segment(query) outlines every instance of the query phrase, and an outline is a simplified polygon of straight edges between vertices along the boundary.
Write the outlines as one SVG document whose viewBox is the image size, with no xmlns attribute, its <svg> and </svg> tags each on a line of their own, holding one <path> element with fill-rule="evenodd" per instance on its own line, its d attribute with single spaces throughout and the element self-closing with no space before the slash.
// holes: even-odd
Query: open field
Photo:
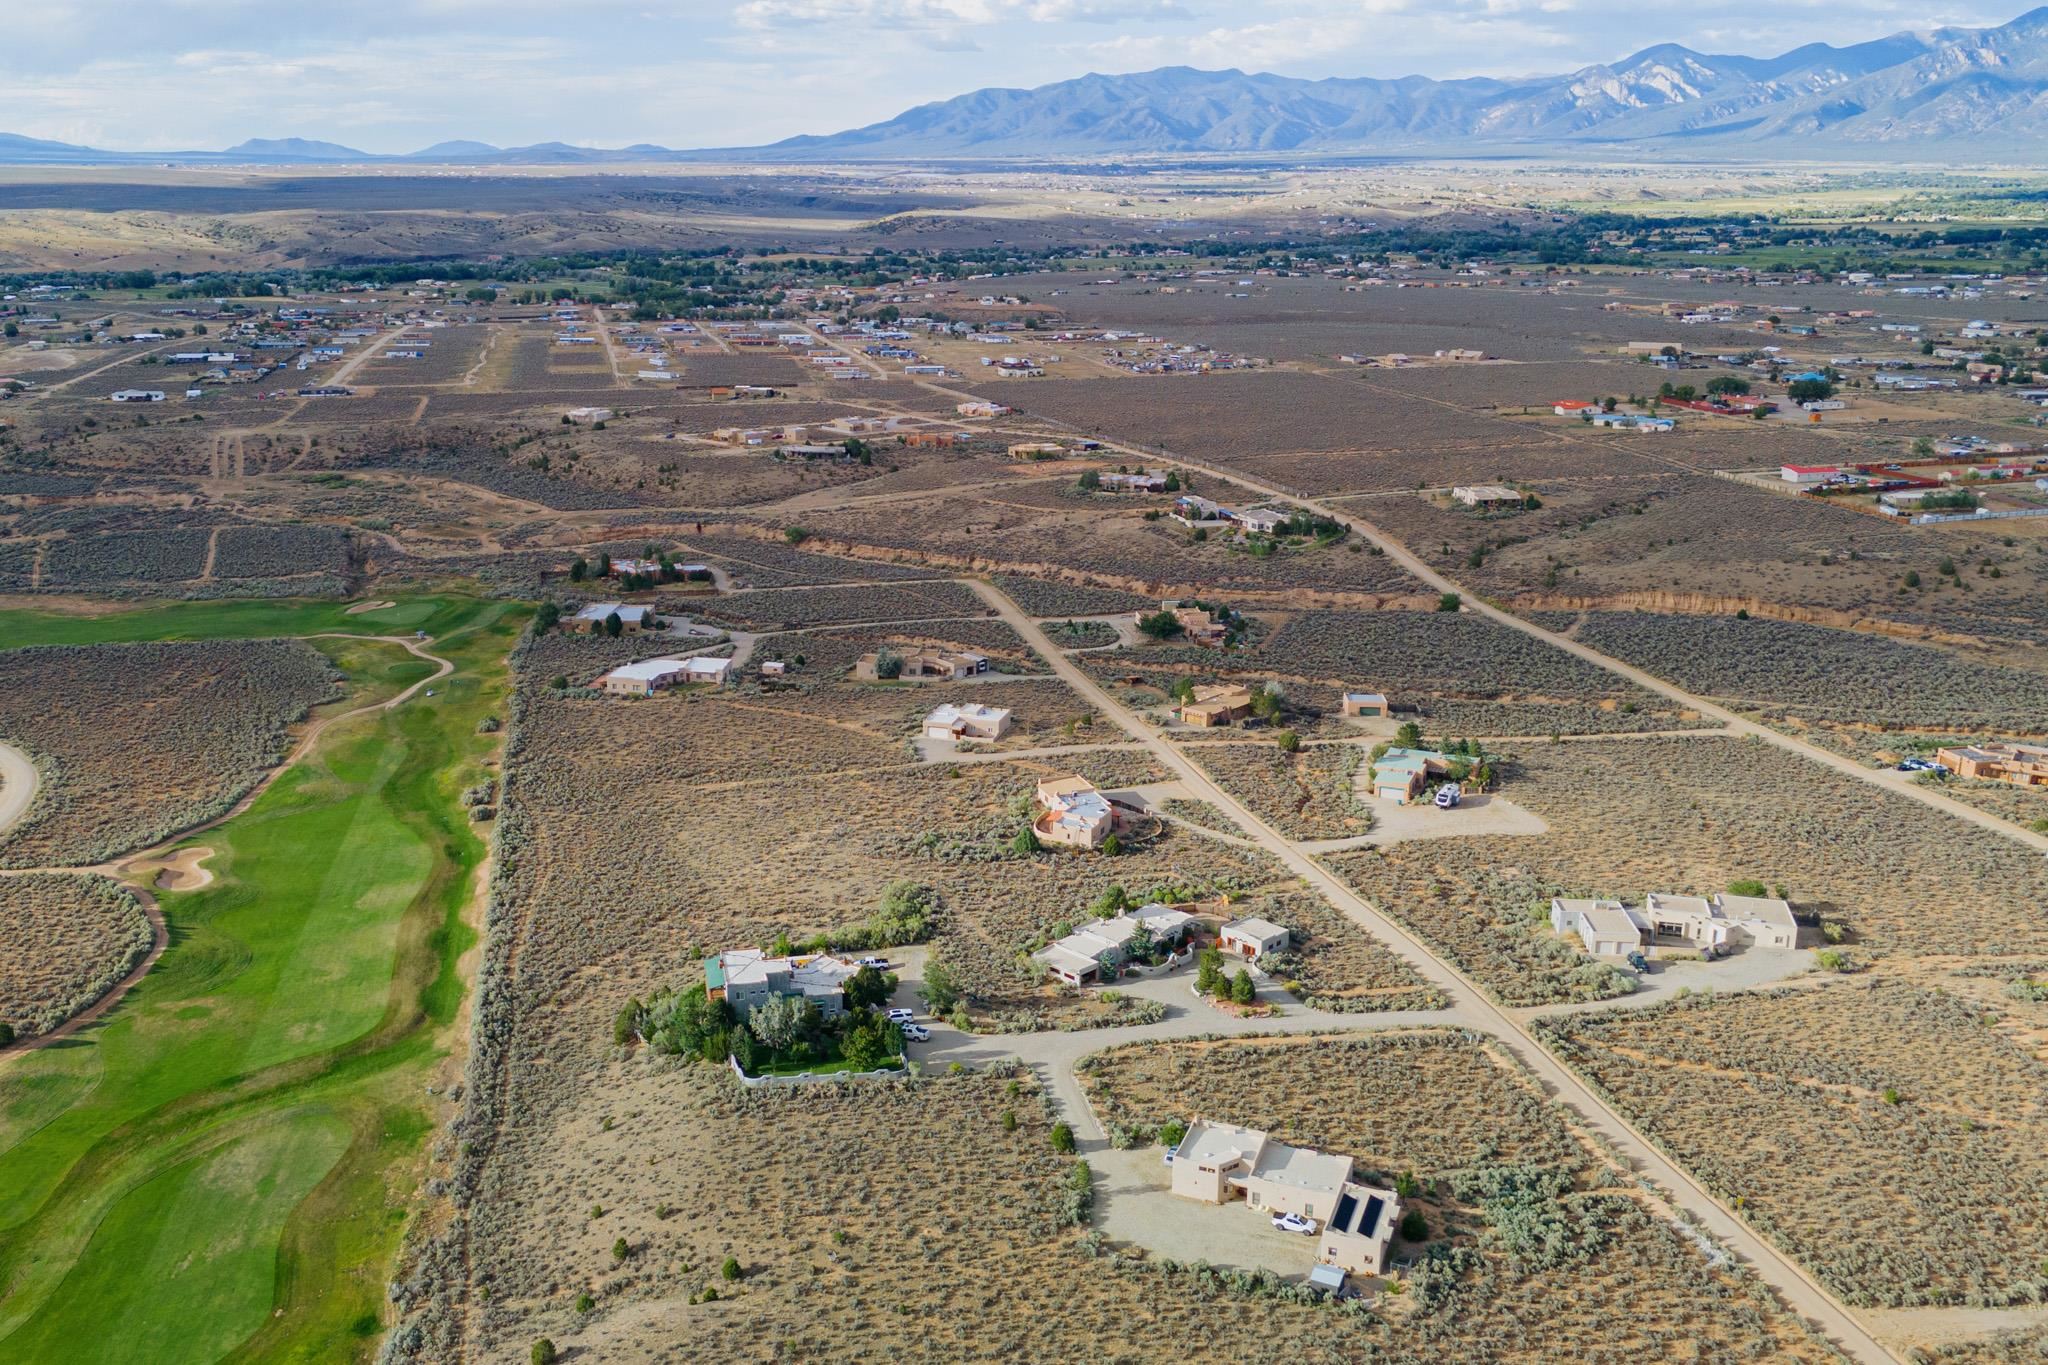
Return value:
<svg viewBox="0 0 2048 1365">
<path fill-rule="evenodd" d="M 1619 1102 L 1646 1131 L 1847 1299 L 1855 1303 L 2004 1305 L 2039 1302 L 2048 1273 L 2048 1173 L 2042 1172 L 2048 1067 L 1988 1026 L 1982 1012 L 1944 995 L 1882 978 L 1745 996 L 1694 999 L 1653 1010 L 1567 1017 L 1546 1025 L 1568 1060 Z"/>
<path fill-rule="evenodd" d="M 522 618 L 507 606 L 443 599 L 393 609 L 447 625 L 437 647 L 456 667 L 434 696 L 336 723 L 244 813 L 206 833 L 214 881 L 200 890 L 160 892 L 172 945 L 115 1009 L 65 1045 L 0 1062 L 0 1343 L 26 1360 L 73 1354 L 106 1361 L 210 1361 L 239 1350 L 261 1359 L 370 1359 L 383 1311 L 382 1283 L 405 1227 L 435 1109 L 421 1100 L 458 1022 L 464 992 L 457 962 L 474 938 L 465 916 L 484 846 L 454 801 L 496 750 L 477 722 L 497 708 L 501 663 Z M 97 617 L 112 635 L 191 626 L 195 607 Z M 362 689 L 371 697 L 390 690 L 381 672 L 397 648 L 356 645 L 343 656 L 380 673 Z M 203 610 L 277 628 L 278 605 L 210 604 Z"/>
<path fill-rule="evenodd" d="M 1552 613 L 1538 618 L 1543 624 L 1700 694 L 1770 715 L 1791 715 L 1823 723 L 1952 733 L 1975 730 L 2025 735 L 2048 730 L 2048 680 L 2035 671 L 1981 662 L 1948 651 L 1878 635 L 1782 621 L 1641 613 Z"/>
<path fill-rule="evenodd" d="M 145 643 L 37 648 L 0 652 L 0 733 L 39 761 L 45 771 L 37 802 L 21 824 L 0 841 L 0 858 L 15 867 L 95 862 L 149 844 L 224 811 L 284 755 L 288 730 L 316 704 L 339 696 L 336 677 L 320 653 L 296 641 L 252 641 L 228 643 Z"/>
<path fill-rule="evenodd" d="M 9 1024 L 20 1037 L 48 1032 L 98 999 L 140 961 L 151 945 L 154 935 L 140 905 L 128 892 L 106 878 L 56 874 L 31 874 L 0 878 L 0 923 L 5 925 L 11 948 L 0 963 L 0 1023 Z"/>
<path fill-rule="evenodd" d="M 1259 817 L 1293 839 L 1335 839 L 1363 833 L 1371 826 L 1371 810 L 1355 793 L 1354 784 L 1366 751 L 1351 745 L 1311 745 L 1291 754 L 1272 744 L 1204 744 L 1189 747 L 1189 755 L 1233 796 L 1247 805 Z"/>
</svg>

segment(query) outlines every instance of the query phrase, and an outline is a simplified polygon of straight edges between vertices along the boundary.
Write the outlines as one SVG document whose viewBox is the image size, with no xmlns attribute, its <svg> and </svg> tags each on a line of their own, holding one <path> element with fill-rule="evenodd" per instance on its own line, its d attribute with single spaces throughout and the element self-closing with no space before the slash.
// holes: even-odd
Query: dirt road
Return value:
<svg viewBox="0 0 2048 1365">
<path fill-rule="evenodd" d="M 1534 1074 L 1547 1093 L 1569 1107 L 1588 1128 L 1599 1133 L 1724 1245 L 1745 1259 L 1794 1310 L 1819 1322 L 1850 1356 L 1864 1362 L 1889 1362 L 1897 1359 L 1800 1266 L 1757 1235 L 1686 1171 L 1667 1159 L 1639 1132 L 1540 1045 L 1524 1023 L 1491 1002 L 1464 975 L 1350 889 L 1218 785 L 1164 737 L 1116 699 L 1064 654 L 1013 600 L 987 582 L 968 582 L 1023 639 L 1050 661 L 1056 674 L 1179 777 L 1194 798 L 1208 801 L 1229 816 L 1265 851 L 1399 956 L 1424 979 L 1447 991 L 1454 1003 L 1446 1018 L 1495 1036 Z"/>
<path fill-rule="evenodd" d="M 1947 814 L 2048 854 L 2048 836 L 2028 830 L 1912 782 L 1908 776 L 1889 769 L 1872 769 L 1852 759 L 1759 724 L 1665 680 L 1485 602 L 1466 587 L 1444 575 L 1369 521 L 1323 502 L 1294 495 L 1230 469 L 1208 465 L 1170 452 L 1150 451 L 1106 441 L 1105 447 L 1143 458 L 1168 458 L 1177 464 L 1266 497 L 1334 519 L 1385 552 L 1388 557 L 1438 593 L 1457 593 L 1467 610 L 1534 638 L 1626 679 L 1639 686 L 1725 724 L 1729 733 L 1752 737 L 1885 790 L 1913 799 Z"/>
</svg>

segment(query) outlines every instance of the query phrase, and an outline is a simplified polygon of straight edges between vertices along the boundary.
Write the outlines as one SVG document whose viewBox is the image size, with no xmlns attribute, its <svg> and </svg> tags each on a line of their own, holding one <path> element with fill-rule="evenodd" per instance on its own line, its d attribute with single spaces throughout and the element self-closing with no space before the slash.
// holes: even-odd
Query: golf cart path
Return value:
<svg viewBox="0 0 2048 1365">
<path fill-rule="evenodd" d="M 1624 1154 L 1636 1170 L 1666 1190 L 1671 1201 L 1689 1211 L 1717 1240 L 1747 1261 L 1793 1310 L 1818 1321 L 1851 1357 L 1868 1363 L 1898 1360 L 1805 1270 L 1752 1229 L 1693 1176 L 1668 1158 L 1538 1042 L 1526 1024 L 1489 1000 L 1468 978 L 1322 867 L 1225 790 L 1055 646 L 1029 615 L 990 582 L 963 580 L 995 609 L 1000 617 L 1051 662 L 1054 673 L 1180 777 L 1189 792 L 1222 810 L 1262 849 L 1401 958 L 1424 980 L 1444 990 L 1454 1002 L 1442 1021 L 1492 1034 L 1534 1077 L 1543 1090 Z M 1682 692 L 1664 686 L 1666 693 L 1692 703 Z M 1075 1084 L 1072 1093 L 1058 1095 L 1064 1103 L 1079 1092 Z"/>
</svg>

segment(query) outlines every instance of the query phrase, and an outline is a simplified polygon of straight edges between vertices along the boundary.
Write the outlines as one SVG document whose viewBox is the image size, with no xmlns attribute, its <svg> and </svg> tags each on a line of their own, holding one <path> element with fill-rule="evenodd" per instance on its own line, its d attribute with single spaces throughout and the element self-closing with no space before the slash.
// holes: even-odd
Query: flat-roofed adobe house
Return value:
<svg viewBox="0 0 2048 1365">
<path fill-rule="evenodd" d="M 1043 780 L 1037 786 L 1034 798 L 1039 809 L 1032 828 L 1041 841 L 1093 850 L 1098 847 L 1116 830 L 1117 818 L 1114 808 L 1093 784 L 1082 776 Z"/>
<path fill-rule="evenodd" d="M 1999 781 L 2019 786 L 2048 787 L 2048 745 L 1993 742 L 1977 745 L 1948 747 L 1938 750 L 1935 757 L 1937 763 L 1959 776 L 1973 779 Z"/>
<path fill-rule="evenodd" d="M 1407 804 L 1421 794 L 1432 776 L 1448 776 L 1452 761 L 1442 752 L 1391 747 L 1373 761 L 1372 776 L 1374 795 Z"/>
<path fill-rule="evenodd" d="M 1218 943 L 1225 954 L 1255 960 L 1266 954 L 1284 950 L 1292 940 L 1289 929 L 1258 917 L 1245 917 L 1223 924 Z"/>
<path fill-rule="evenodd" d="M 1351 1179 L 1352 1159 L 1279 1143 L 1264 1132 L 1197 1118 L 1173 1154 L 1170 1188 L 1178 1196 L 1217 1205 L 1242 1197 L 1252 1208 L 1268 1214 L 1292 1213 L 1323 1223 L 1316 1260 L 1361 1274 L 1381 1274 L 1400 1216 L 1400 1201 L 1395 1192 L 1358 1184 Z"/>
<path fill-rule="evenodd" d="M 1386 718 L 1390 713 L 1390 703 L 1385 695 L 1378 692 L 1346 690 L 1342 696 L 1341 713 L 1344 717 L 1365 718 Z"/>
<path fill-rule="evenodd" d="M 774 958 L 758 948 L 725 951 L 705 961 L 706 990 L 712 999 L 723 999 L 742 1021 L 756 1007 L 778 996 L 800 996 L 814 1003 L 823 1017 L 834 1017 L 845 1011 L 844 984 L 857 970 L 854 964 L 830 955 L 802 955 Z"/>
<path fill-rule="evenodd" d="M 949 740 L 959 743 L 993 741 L 1008 733 L 1011 727 L 1012 710 L 973 703 L 948 703 L 940 706 L 927 715 L 923 724 L 923 734 L 927 739 Z"/>
<path fill-rule="evenodd" d="M 1477 507 L 1516 504 L 1523 502 L 1523 495 L 1512 487 L 1501 485 L 1474 485 L 1470 486 L 1457 486 L 1452 489 L 1453 499 L 1467 507 Z"/>
<path fill-rule="evenodd" d="M 727 680 L 733 665 L 733 659 L 698 656 L 682 660 L 683 679 L 688 682 L 721 685 Z"/>
<path fill-rule="evenodd" d="M 1227 625 L 1205 608 L 1185 605 L 1177 601 L 1169 600 L 1161 603 L 1160 610 L 1170 614 L 1179 626 L 1189 643 L 1207 646 L 1219 646 L 1226 642 L 1228 631 Z M 1150 614 L 1140 610 L 1133 615 L 1140 624 Z"/>
<path fill-rule="evenodd" d="M 637 634 L 647 628 L 652 612 L 650 607 L 625 605 L 614 602 L 600 602 L 586 606 L 572 616 L 564 618 L 561 623 L 566 631 L 585 634 L 604 631 L 607 618 L 615 614 L 620 618 L 623 634 Z"/>
<path fill-rule="evenodd" d="M 1241 685 L 1196 686 L 1191 698 L 1176 709 L 1176 714 L 1183 724 L 1206 728 L 1230 725 L 1250 715 L 1252 708 L 1252 694 L 1249 688 Z"/>
<path fill-rule="evenodd" d="M 1287 513 L 1271 508 L 1256 508 L 1237 514 L 1234 520 L 1248 533 L 1270 535 L 1275 533 L 1292 518 Z"/>
<path fill-rule="evenodd" d="M 1646 937 L 1644 926 L 1618 900 L 1553 898 L 1550 919 L 1553 930 L 1560 934 L 1577 934 L 1586 953 L 1598 957 L 1623 957 L 1640 949 Z"/>
<path fill-rule="evenodd" d="M 1132 943 L 1142 928 L 1153 942 L 1175 947 L 1181 943 L 1194 916 L 1160 903 L 1151 903 L 1112 917 L 1091 920 L 1032 955 L 1052 975 L 1073 986 L 1092 984 L 1111 974 L 1131 955 Z"/>
<path fill-rule="evenodd" d="M 610 671 L 598 680 L 598 687 L 608 695 L 645 697 L 674 686 L 684 677 L 684 662 L 674 659 L 653 659 L 627 664 Z"/>
<path fill-rule="evenodd" d="M 1798 925 L 1788 902 L 1777 898 L 1723 895 L 1704 897 L 1649 892 L 1641 915 L 1651 936 L 1658 938 L 1675 939 L 1719 951 L 1738 946 L 1790 949 L 1797 947 Z"/>
<path fill-rule="evenodd" d="M 987 673 L 989 669 L 989 661 L 986 655 L 972 651 L 951 651 L 922 650 L 905 657 L 902 677 L 960 679 Z"/>
</svg>

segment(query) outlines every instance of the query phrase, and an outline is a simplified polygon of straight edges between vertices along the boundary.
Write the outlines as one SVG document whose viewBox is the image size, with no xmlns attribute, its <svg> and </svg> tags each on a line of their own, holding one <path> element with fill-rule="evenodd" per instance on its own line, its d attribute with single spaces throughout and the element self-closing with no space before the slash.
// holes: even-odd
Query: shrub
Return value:
<svg viewBox="0 0 2048 1365">
<path fill-rule="evenodd" d="M 530 1352 L 531 1365 L 554 1365 L 558 1359 L 558 1352 L 554 1343 L 549 1338 L 540 1338 L 533 1343 Z"/>
<path fill-rule="evenodd" d="M 594 1310 L 595 1304 L 595 1298 L 587 1291 L 579 1294 L 575 1302 L 575 1311 L 579 1314 L 587 1314 Z"/>
<path fill-rule="evenodd" d="M 1460 594 L 1453 592 L 1447 592 L 1440 595 L 1435 611 L 1442 613 L 1454 613 L 1460 611 L 1462 604 L 1462 599 Z"/>
<path fill-rule="evenodd" d="M 1063 1154 L 1072 1154 L 1076 1149 L 1076 1141 L 1071 1125 L 1062 1120 L 1055 1123 L 1050 1131 L 1050 1142 L 1054 1151 Z"/>
<path fill-rule="evenodd" d="M 728 1282 L 736 1282 L 742 1278 L 743 1271 L 740 1263 L 736 1257 L 728 1255 L 722 1262 L 720 1272 L 722 1278 Z"/>
<path fill-rule="evenodd" d="M 1427 1239 L 1429 1232 L 1427 1220 L 1419 1209 L 1410 1209 L 1403 1214 L 1398 1232 L 1402 1238 L 1411 1243 L 1419 1243 Z"/>
</svg>

